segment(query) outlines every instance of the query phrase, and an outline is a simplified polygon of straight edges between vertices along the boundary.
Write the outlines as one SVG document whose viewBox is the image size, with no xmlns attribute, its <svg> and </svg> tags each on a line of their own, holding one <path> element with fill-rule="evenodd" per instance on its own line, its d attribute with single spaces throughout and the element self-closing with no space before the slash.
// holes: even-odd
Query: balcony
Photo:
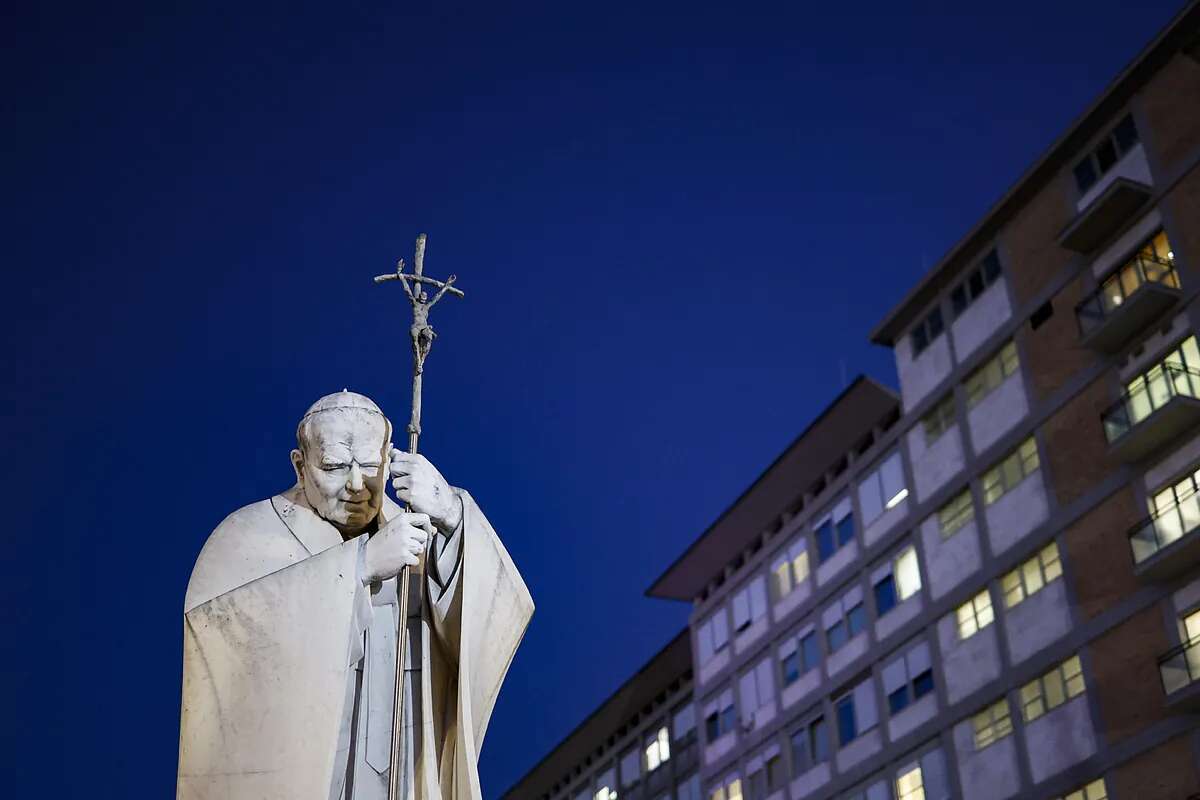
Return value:
<svg viewBox="0 0 1200 800">
<path fill-rule="evenodd" d="M 1192 639 L 1166 653 L 1159 658 L 1159 669 L 1168 705 L 1173 708 L 1189 711 L 1200 711 L 1200 639 Z"/>
<path fill-rule="evenodd" d="M 1075 307 L 1083 345 L 1110 354 L 1116 352 L 1135 334 L 1163 315 L 1177 300 L 1181 294 L 1179 280 L 1172 261 L 1140 254 L 1111 276 L 1094 292 Z"/>
<path fill-rule="evenodd" d="M 1079 253 L 1089 253 L 1110 237 L 1148 201 L 1152 194 L 1152 189 L 1144 184 L 1126 177 L 1116 177 L 1099 195 L 1087 205 L 1059 236 L 1059 242 L 1062 246 Z"/>
<path fill-rule="evenodd" d="M 1154 580 L 1161 580 L 1174 577 L 1200 562 L 1200 535 L 1196 535 L 1200 527 L 1200 494 L 1192 493 L 1173 506 L 1135 525 L 1128 533 L 1137 575 Z"/>
<path fill-rule="evenodd" d="M 1103 412 L 1101 418 L 1111 455 L 1128 464 L 1141 461 L 1166 443 L 1200 423 L 1200 373 L 1173 362 L 1167 361 L 1142 374 L 1129 383 L 1120 400 Z"/>
</svg>

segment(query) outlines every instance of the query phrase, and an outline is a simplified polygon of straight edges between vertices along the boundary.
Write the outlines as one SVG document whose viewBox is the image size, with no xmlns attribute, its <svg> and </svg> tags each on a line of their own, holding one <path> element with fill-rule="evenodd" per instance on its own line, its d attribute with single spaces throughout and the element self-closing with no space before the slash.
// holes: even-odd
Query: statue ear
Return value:
<svg viewBox="0 0 1200 800">
<path fill-rule="evenodd" d="M 302 452 L 298 449 L 292 449 L 290 456 L 291 462 L 295 471 L 298 484 L 302 486 L 304 482 L 303 470 L 304 460 Z"/>
</svg>

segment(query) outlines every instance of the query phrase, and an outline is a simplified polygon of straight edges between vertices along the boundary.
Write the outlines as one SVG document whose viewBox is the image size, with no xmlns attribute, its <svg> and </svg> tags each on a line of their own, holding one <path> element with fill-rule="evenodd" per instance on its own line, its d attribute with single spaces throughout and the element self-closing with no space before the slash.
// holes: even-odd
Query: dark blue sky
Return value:
<svg viewBox="0 0 1200 800">
<path fill-rule="evenodd" d="M 859 370 L 893 383 L 890 353 L 867 344 L 867 331 L 1179 9 L 1179 0 L 1020 2 L 979 4 L 447 4 L 386 8 L 370 4 L 37 4 L 7 9 L 0 59 L 5 115 L 3 156 L 5 277 L 0 330 L 10 376 L 3 417 L 9 543 L 0 571 L 7 796 L 161 798 L 173 794 L 180 685 L 181 601 L 192 562 L 206 535 L 230 510 L 290 486 L 294 422 L 313 398 L 346 385 L 374 396 L 399 421 L 408 415 L 407 311 L 398 288 L 371 286 L 427 230 L 429 272 L 458 274 L 468 300 L 440 305 L 427 383 L 425 453 L 484 506 L 524 574 L 539 607 L 497 707 L 481 763 L 486 795 L 496 797 L 685 623 L 685 605 L 644 599 L 643 590 Z"/>
</svg>

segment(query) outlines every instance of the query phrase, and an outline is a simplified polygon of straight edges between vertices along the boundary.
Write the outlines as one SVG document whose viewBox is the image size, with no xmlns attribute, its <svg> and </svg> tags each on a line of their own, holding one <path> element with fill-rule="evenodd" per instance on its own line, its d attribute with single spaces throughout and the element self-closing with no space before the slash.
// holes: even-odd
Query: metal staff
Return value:
<svg viewBox="0 0 1200 800">
<path fill-rule="evenodd" d="M 413 454 L 418 453 L 418 441 L 421 430 L 422 384 L 424 363 L 436 335 L 428 320 L 429 311 L 447 292 L 462 298 L 464 293 L 453 286 L 457 276 L 452 275 L 444 282 L 423 276 L 423 263 L 426 235 L 421 233 L 416 239 L 413 273 L 404 273 L 405 261 L 400 259 L 395 273 L 376 276 L 373 281 L 380 283 L 392 280 L 400 281 L 413 309 L 413 323 L 410 329 L 414 361 L 412 391 L 412 411 L 407 429 L 409 436 L 408 451 Z M 408 640 L 408 629 L 410 570 L 407 566 L 401 571 L 399 580 L 400 628 L 397 644 L 388 794 L 388 800 L 400 800 L 399 786 L 404 664 Z M 426 291 L 425 286 L 434 287 L 435 291 L 431 299 Z"/>
</svg>

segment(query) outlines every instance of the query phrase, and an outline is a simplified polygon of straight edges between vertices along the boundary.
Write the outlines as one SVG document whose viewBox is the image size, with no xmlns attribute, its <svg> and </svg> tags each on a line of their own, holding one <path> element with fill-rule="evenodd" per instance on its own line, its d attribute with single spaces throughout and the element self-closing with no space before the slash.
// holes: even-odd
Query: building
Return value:
<svg viewBox="0 0 1200 800">
<path fill-rule="evenodd" d="M 648 596 L 693 603 L 689 626 L 701 787 L 705 800 L 1009 800 L 1183 800 L 1200 795 L 1200 256 L 1200 3 L 1192 1 L 876 327 L 870 338 L 895 352 L 899 395 L 866 378 L 858 378 L 649 589 Z M 515 798 L 583 800 L 583 785 L 561 783 L 544 794 L 510 794 Z"/>
<path fill-rule="evenodd" d="M 619 798 L 701 800 L 696 720 L 692 699 L 692 671 L 689 633 L 685 629 L 636 673 L 528 773 L 503 795 L 504 800 L 615 800 Z"/>
</svg>

